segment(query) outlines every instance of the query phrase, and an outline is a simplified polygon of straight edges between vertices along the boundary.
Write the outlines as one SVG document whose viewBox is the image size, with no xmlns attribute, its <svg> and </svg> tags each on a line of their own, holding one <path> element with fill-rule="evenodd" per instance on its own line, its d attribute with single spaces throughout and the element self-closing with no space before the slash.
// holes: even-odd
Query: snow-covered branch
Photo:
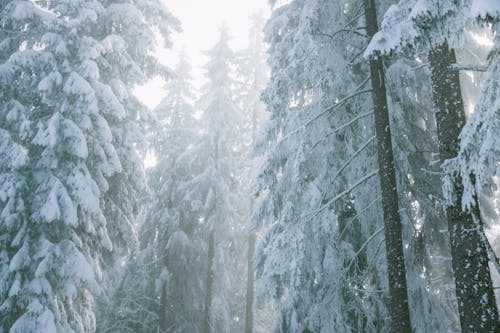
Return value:
<svg viewBox="0 0 500 333">
<path fill-rule="evenodd" d="M 464 64 L 456 63 L 452 65 L 451 68 L 455 70 L 470 71 L 485 72 L 488 70 L 488 66 L 487 65 L 469 64 Z"/>
<path fill-rule="evenodd" d="M 339 235 L 339 239 L 342 240 L 345 233 L 352 222 L 354 221 L 365 212 L 374 205 L 381 200 L 381 196 L 380 196 L 376 198 L 365 207 L 361 210 L 353 217 L 346 223 L 344 229 L 342 230 L 341 231 Z"/>
<path fill-rule="evenodd" d="M 325 204 L 316 210 L 311 212 L 308 212 L 306 215 L 309 219 L 315 216 L 320 213 L 341 198 L 352 191 L 354 189 L 362 184 L 368 180 L 378 175 L 379 169 L 378 169 L 363 177 L 354 184 L 344 191 L 340 193 L 333 198 L 331 199 Z"/>
<path fill-rule="evenodd" d="M 372 240 L 373 240 L 384 230 L 384 226 L 382 226 L 369 237 L 358 250 L 353 257 L 347 266 L 346 269 L 348 271 L 359 255 Z"/>
</svg>

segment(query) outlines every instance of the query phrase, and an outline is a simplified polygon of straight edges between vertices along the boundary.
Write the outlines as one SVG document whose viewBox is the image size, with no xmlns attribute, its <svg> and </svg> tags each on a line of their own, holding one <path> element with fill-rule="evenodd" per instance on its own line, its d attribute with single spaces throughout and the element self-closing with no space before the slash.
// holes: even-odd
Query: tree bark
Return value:
<svg viewBox="0 0 500 333">
<path fill-rule="evenodd" d="M 159 312 L 159 332 L 164 333 L 168 332 L 167 331 L 168 320 L 167 319 L 167 291 L 168 285 L 167 287 L 167 282 L 164 282 L 162 288 L 162 292 L 160 297 Z"/>
<path fill-rule="evenodd" d="M 389 308 L 391 316 L 391 331 L 395 333 L 406 332 L 411 332 L 411 327 L 408 302 L 405 262 L 402 239 L 402 226 L 399 211 L 398 194 L 395 173 L 395 168 L 391 138 L 391 131 L 388 110 L 386 91 L 385 76 L 382 59 L 378 53 L 370 58 L 370 64 L 376 135 L 380 182 L 381 183 L 384 226 L 389 285 Z M 364 0 L 364 5 L 367 35 L 372 38 L 378 30 L 377 16 L 375 0 Z"/>
<path fill-rule="evenodd" d="M 211 308 L 213 288 L 214 273 L 213 269 L 214 255 L 215 251 L 214 250 L 214 230 L 212 230 L 209 235 L 208 250 L 208 264 L 206 280 L 206 288 L 204 304 L 204 324 L 203 333 L 211 333 Z"/>
<path fill-rule="evenodd" d="M 446 208 L 452 256 L 452 265 L 454 273 L 460 321 L 463 332 L 500 332 L 499 319 L 488 262 L 488 253 L 481 236 L 481 226 L 479 207 L 477 200 L 473 212 L 463 212 L 459 201 L 463 194 L 463 187 L 461 179 L 456 179 L 454 186 L 458 200 L 454 205 Z M 429 54 L 429 59 L 431 66 L 431 73 L 433 100 L 436 107 L 436 119 L 439 143 L 440 159 L 444 161 L 457 156 L 459 148 L 459 136 L 465 123 L 465 112 L 462 97 L 458 70 L 452 66 L 456 63 L 455 51 L 445 43 L 431 50 Z"/>
</svg>

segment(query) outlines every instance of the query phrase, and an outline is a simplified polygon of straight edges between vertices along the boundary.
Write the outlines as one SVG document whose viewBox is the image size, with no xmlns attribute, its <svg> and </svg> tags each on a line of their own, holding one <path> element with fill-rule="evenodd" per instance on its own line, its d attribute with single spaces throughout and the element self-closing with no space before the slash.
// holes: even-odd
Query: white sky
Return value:
<svg viewBox="0 0 500 333">
<path fill-rule="evenodd" d="M 203 53 L 214 45 L 219 36 L 219 28 L 224 23 L 229 29 L 231 40 L 231 47 L 235 50 L 246 48 L 248 31 L 250 24 L 250 16 L 261 9 L 267 16 L 270 12 L 267 0 L 163 0 L 170 11 L 181 21 L 183 32 L 173 36 L 174 46 L 172 50 L 161 50 L 158 55 L 164 64 L 173 67 L 177 61 L 177 56 L 184 47 L 193 68 L 194 83 L 197 88 L 203 80 L 203 72 L 202 67 L 207 60 Z M 136 90 L 138 96 L 148 107 L 154 107 L 160 102 L 164 93 L 161 80 L 154 80 L 149 84 Z"/>
</svg>

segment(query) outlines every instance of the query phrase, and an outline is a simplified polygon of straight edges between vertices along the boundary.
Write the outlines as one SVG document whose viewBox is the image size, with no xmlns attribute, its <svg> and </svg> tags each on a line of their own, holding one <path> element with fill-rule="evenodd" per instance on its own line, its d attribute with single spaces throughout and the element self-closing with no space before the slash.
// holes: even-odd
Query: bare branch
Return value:
<svg viewBox="0 0 500 333">
<path fill-rule="evenodd" d="M 384 226 L 380 227 L 375 233 L 370 236 L 355 254 L 346 268 L 346 269 L 348 272 L 350 268 L 356 259 L 359 255 L 364 249 L 372 240 L 376 238 L 377 235 L 381 233 L 384 229 Z"/>
</svg>

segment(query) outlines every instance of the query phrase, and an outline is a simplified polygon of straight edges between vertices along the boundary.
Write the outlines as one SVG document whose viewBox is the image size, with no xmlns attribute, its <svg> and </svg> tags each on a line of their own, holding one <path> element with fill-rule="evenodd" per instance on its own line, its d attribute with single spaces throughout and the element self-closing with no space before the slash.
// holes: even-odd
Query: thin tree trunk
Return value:
<svg viewBox="0 0 500 333">
<path fill-rule="evenodd" d="M 446 208 L 452 256 L 452 265 L 455 277 L 456 291 L 462 332 L 500 332 L 498 312 L 488 262 L 488 254 L 480 234 L 482 226 L 474 222 L 474 217 L 480 222 L 479 206 L 477 200 L 473 212 L 463 212 L 459 200 L 455 204 Z M 428 54 L 431 67 L 432 90 L 434 103 L 436 107 L 436 117 L 439 145 L 440 158 L 443 161 L 457 156 L 459 147 L 459 136 L 465 123 L 465 113 L 460 86 L 459 74 L 457 69 L 452 68 L 452 64 L 456 63 L 455 51 L 445 43 L 435 48 Z M 457 198 L 461 198 L 463 194 L 463 187 L 461 179 L 457 179 L 454 185 Z"/>
<path fill-rule="evenodd" d="M 255 250 L 256 236 L 254 232 L 250 232 L 248 239 L 247 269 L 246 303 L 245 314 L 245 333 L 253 333 L 253 312 L 254 290 L 254 254 Z M 254 104 L 252 112 L 252 126 L 251 130 L 252 140 L 252 148 L 255 143 L 256 139 L 257 125 L 257 112 L 258 108 L 257 104 Z M 252 197 L 250 200 L 250 217 L 253 212 L 254 201 Z M 253 162 L 251 168 L 253 171 Z M 257 90 L 256 86 L 252 87 Z"/>
<path fill-rule="evenodd" d="M 214 273 L 213 269 L 214 255 L 214 230 L 212 230 L 209 235 L 208 250 L 208 264 L 206 280 L 206 288 L 204 304 L 204 324 L 203 333 L 211 333 L 211 311 L 213 287 Z"/>
<path fill-rule="evenodd" d="M 405 263 L 402 239 L 402 225 L 399 213 L 398 194 L 396 182 L 394 161 L 391 137 L 391 131 L 388 110 L 385 79 L 385 74 L 381 57 L 376 54 L 370 60 L 371 79 L 373 92 L 372 92 L 374 108 L 375 126 L 377 140 L 378 160 L 380 168 L 379 174 L 381 183 L 384 224 L 389 285 L 389 306 L 391 317 L 391 329 L 393 333 L 411 332 L 411 328 L 408 301 Z M 378 30 L 377 16 L 375 0 L 364 0 L 365 17 L 368 35 L 371 39 Z"/>
<path fill-rule="evenodd" d="M 162 333 L 166 333 L 167 331 L 167 282 L 164 282 L 162 288 L 162 292 L 160 297 L 159 312 L 159 332 Z"/>
<path fill-rule="evenodd" d="M 204 307 L 204 326 L 203 333 L 211 333 L 211 319 L 212 301 L 213 293 L 214 271 L 215 241 L 215 235 L 216 225 L 214 224 L 210 226 L 211 229 L 209 234 L 208 249 L 208 264 L 206 282 L 206 289 Z M 215 133 L 213 140 L 214 156 L 214 161 L 215 177 L 219 177 L 219 133 Z M 215 216 L 215 221 L 218 221 L 219 217 L 218 212 L 218 196 L 217 185 L 213 183 L 214 201 L 213 213 Z"/>
<path fill-rule="evenodd" d="M 245 323 L 245 333 L 252 333 L 253 329 L 253 310 L 254 288 L 254 277 L 253 256 L 255 249 L 256 235 L 252 232 L 248 237 L 248 243 L 247 266 L 247 281 L 246 300 Z"/>
</svg>

